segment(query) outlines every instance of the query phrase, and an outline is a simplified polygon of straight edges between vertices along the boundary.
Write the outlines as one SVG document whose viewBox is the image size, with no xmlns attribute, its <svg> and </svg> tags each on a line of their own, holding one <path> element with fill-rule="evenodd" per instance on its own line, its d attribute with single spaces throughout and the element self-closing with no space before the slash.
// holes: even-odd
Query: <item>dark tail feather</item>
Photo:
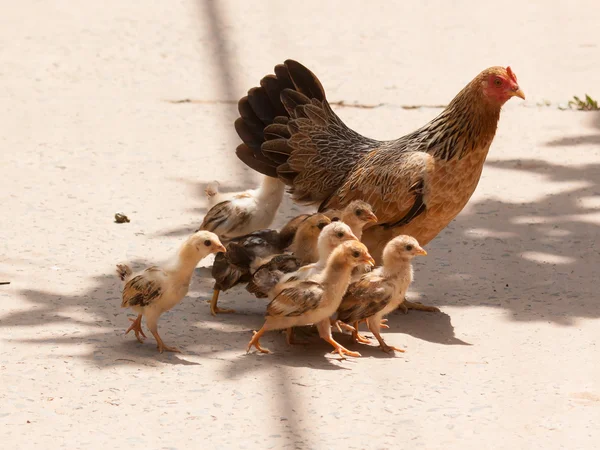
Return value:
<svg viewBox="0 0 600 450">
<path fill-rule="evenodd" d="M 266 160 L 258 159 L 252 149 L 245 144 L 240 144 L 236 150 L 236 154 L 240 160 L 252 169 L 264 175 L 276 178 L 278 178 L 277 169 L 277 163 L 267 159 Z"/>
<path fill-rule="evenodd" d="M 324 90 L 322 85 L 316 76 L 311 71 L 301 64 L 293 60 L 286 60 L 284 63 L 288 70 L 289 75 L 296 89 L 307 97 L 316 99 L 322 101 L 326 99 Z"/>
<path fill-rule="evenodd" d="M 243 143 L 236 150 L 237 156 L 247 165 L 254 170 L 268 176 L 279 177 L 289 185 L 295 177 L 295 173 L 288 171 L 284 165 L 289 157 L 289 151 L 278 141 L 289 139 L 290 132 L 286 127 L 292 124 L 289 120 L 290 116 L 302 120 L 308 117 L 312 119 L 318 118 L 319 113 L 311 107 L 312 102 L 325 101 L 325 93 L 320 81 L 311 71 L 301 64 L 292 60 L 286 60 L 284 64 L 277 65 L 274 69 L 275 75 L 267 75 L 261 80 L 260 85 L 249 90 L 248 95 L 239 100 L 238 107 L 240 116 L 235 123 L 235 128 Z M 277 141 L 276 143 L 265 146 L 265 141 Z"/>
</svg>

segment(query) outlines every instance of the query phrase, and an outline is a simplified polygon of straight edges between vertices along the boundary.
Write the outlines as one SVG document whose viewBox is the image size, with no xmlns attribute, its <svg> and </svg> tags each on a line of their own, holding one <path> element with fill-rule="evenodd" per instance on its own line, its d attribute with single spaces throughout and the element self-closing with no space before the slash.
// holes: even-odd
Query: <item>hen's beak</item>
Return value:
<svg viewBox="0 0 600 450">
<path fill-rule="evenodd" d="M 367 264 L 371 266 L 375 266 L 375 260 L 369 255 L 365 257 L 363 261 Z"/>
<path fill-rule="evenodd" d="M 513 97 L 514 96 L 516 96 L 524 100 L 525 100 L 525 95 L 523 91 L 518 87 L 512 92 Z"/>
<path fill-rule="evenodd" d="M 220 252 L 226 253 L 226 251 L 227 251 L 225 246 L 221 245 L 220 244 L 217 248 L 217 251 Z"/>
<path fill-rule="evenodd" d="M 376 215 L 372 213 L 371 213 L 367 215 L 367 223 L 377 223 L 378 221 L 378 219 Z"/>
<path fill-rule="evenodd" d="M 424 248 L 420 248 L 416 250 L 415 254 L 418 255 L 426 256 L 427 254 L 426 250 L 422 249 Z"/>
</svg>

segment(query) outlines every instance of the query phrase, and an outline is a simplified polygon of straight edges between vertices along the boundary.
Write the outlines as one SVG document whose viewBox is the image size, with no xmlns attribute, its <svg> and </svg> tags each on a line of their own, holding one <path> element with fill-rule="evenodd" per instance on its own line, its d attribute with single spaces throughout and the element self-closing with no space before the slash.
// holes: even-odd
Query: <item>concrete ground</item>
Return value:
<svg viewBox="0 0 600 450">
<path fill-rule="evenodd" d="M 560 110 L 574 94 L 600 97 L 600 11 L 596 1 L 412 2 L 258 2 L 191 0 L 78 2 L 25 0 L 4 7 L 0 20 L 0 105 L 2 161 L 0 168 L 0 280 L 12 283 L 0 287 L 0 438 L 5 449 L 62 448 L 228 449 L 232 448 L 381 449 L 594 449 L 600 441 L 600 378 L 598 277 L 600 216 L 600 113 Z M 222 295 L 222 306 L 236 308 L 239 314 L 211 317 L 206 301 L 211 289 L 207 260 L 201 263 L 186 299 L 159 322 L 165 342 L 182 347 L 184 353 L 158 355 L 151 338 L 142 346 L 131 335 L 123 336 L 129 314 L 120 308 L 120 283 L 114 274 L 114 263 L 161 261 L 200 223 L 205 209 L 203 184 L 217 178 L 227 190 L 251 187 L 258 178 L 235 159 L 235 101 L 285 58 L 296 58 L 318 73 L 331 101 L 376 106 L 372 109 L 337 107 L 338 114 L 357 131 L 379 139 L 401 136 L 434 117 L 440 109 L 404 107 L 443 105 L 485 66 L 511 64 L 528 99 L 511 101 L 506 107 L 479 186 L 467 209 L 427 247 L 430 256 L 419 260 L 410 297 L 441 307 L 442 313 L 394 314 L 385 338 L 392 344 L 406 347 L 406 353 L 391 358 L 375 348 L 359 347 L 364 357 L 340 362 L 318 338 L 309 348 L 288 348 L 281 334 L 271 333 L 263 339 L 274 355 L 244 354 L 252 330 L 260 327 L 266 302 L 252 298 L 242 289 Z M 278 224 L 298 211 L 288 203 L 278 216 Z M 115 224 L 112 218 L 119 210 L 129 215 L 131 224 Z"/>
</svg>

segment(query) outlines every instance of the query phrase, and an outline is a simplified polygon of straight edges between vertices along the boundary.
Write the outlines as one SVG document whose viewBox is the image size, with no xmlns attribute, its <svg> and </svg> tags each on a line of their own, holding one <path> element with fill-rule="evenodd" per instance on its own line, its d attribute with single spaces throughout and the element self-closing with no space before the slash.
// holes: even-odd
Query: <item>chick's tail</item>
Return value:
<svg viewBox="0 0 600 450">
<path fill-rule="evenodd" d="M 218 202 L 219 196 L 219 182 L 217 181 L 213 181 L 206 186 L 204 190 L 209 206 L 209 208 L 213 206 Z"/>
<path fill-rule="evenodd" d="M 119 277 L 122 281 L 125 281 L 125 279 L 132 275 L 132 271 L 130 267 L 124 264 L 118 264 L 117 267 L 117 273 Z"/>
</svg>

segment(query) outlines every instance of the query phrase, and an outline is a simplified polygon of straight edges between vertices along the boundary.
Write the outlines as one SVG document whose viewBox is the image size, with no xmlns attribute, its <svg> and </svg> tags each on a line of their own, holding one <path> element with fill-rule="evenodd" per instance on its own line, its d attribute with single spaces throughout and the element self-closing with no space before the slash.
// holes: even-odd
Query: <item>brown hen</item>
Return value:
<svg viewBox="0 0 600 450">
<path fill-rule="evenodd" d="M 348 128 L 333 111 L 328 103 L 321 83 L 313 73 L 296 61 L 289 60 L 275 67 L 275 75 L 268 75 L 261 80 L 261 86 L 253 88 L 238 103 L 240 115 L 234 126 L 244 143 L 237 147 L 237 156 L 250 167 L 263 174 L 280 179 L 287 184 L 294 200 L 300 203 L 319 204 L 319 211 L 342 208 L 354 200 L 363 200 L 372 205 L 379 222 L 366 230 L 362 239 L 375 259 L 380 260 L 383 247 L 392 237 L 403 234 L 412 235 L 424 246 L 455 218 L 467 203 L 478 183 L 487 154 L 495 134 L 502 105 L 513 96 L 525 97 L 518 85 L 516 77 L 510 68 L 492 67 L 483 71 L 461 90 L 440 115 L 419 129 L 396 140 L 380 141 L 365 137 Z"/>
</svg>

